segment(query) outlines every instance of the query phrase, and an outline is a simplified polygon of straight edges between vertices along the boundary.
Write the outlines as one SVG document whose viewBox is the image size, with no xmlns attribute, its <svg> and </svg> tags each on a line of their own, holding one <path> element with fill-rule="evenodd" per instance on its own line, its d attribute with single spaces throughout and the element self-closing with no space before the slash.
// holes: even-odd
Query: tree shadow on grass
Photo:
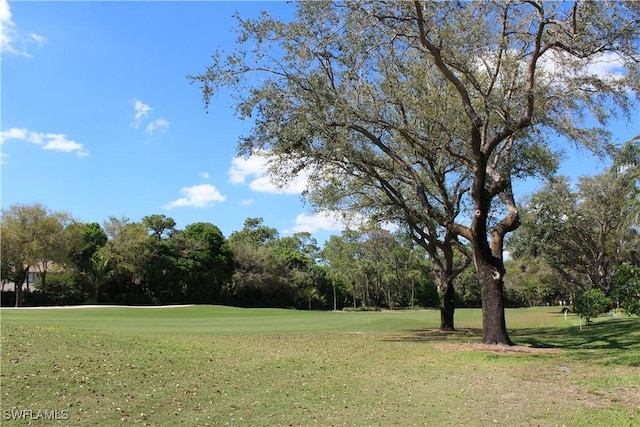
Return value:
<svg viewBox="0 0 640 427">
<path fill-rule="evenodd" d="M 517 346 L 526 347 L 534 349 L 548 349 L 567 350 L 564 354 L 571 358 L 583 361 L 590 361 L 607 365 L 640 366 L 640 321 L 637 317 L 604 319 L 581 329 L 576 326 L 572 326 L 556 328 L 551 327 L 531 328 L 517 328 L 509 329 L 509 335 Z M 482 331 L 479 327 L 446 332 L 435 329 L 409 330 L 404 334 L 392 338 L 391 341 L 404 342 L 449 343 L 481 343 Z"/>
<path fill-rule="evenodd" d="M 452 331 L 442 331 L 438 329 L 411 329 L 402 334 L 389 339 L 387 341 L 410 342 L 431 342 L 435 343 L 452 342 L 480 342 L 482 337 L 482 329 L 478 328 L 463 328 Z"/>
<path fill-rule="evenodd" d="M 521 328 L 510 331 L 511 338 L 519 345 L 528 345 L 535 348 L 552 348 L 570 350 L 569 354 L 580 360 L 590 360 L 596 363 L 635 366 L 640 366 L 640 320 L 636 317 L 605 319 L 597 323 L 581 328 L 575 326 L 559 328 Z"/>
</svg>

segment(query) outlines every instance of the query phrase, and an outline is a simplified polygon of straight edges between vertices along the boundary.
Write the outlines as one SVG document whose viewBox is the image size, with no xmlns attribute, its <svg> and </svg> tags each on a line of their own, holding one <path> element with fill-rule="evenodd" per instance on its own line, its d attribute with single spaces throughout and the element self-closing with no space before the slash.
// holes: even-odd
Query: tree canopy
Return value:
<svg viewBox="0 0 640 427">
<path fill-rule="evenodd" d="M 599 289 L 608 296 L 613 288 L 613 277 L 615 268 L 624 262 L 637 262 L 637 249 L 640 239 L 634 212 L 638 209 L 635 205 L 640 190 L 636 176 L 638 165 L 626 156 L 630 146 L 625 144 L 610 167 L 601 174 L 581 177 L 575 190 L 567 177 L 557 177 L 531 196 L 529 201 L 522 206 L 523 225 L 513 236 L 509 244 L 513 256 L 517 258 L 537 258 L 547 263 L 562 280 L 570 286 L 572 292 L 581 293 L 592 288 Z"/>
<path fill-rule="evenodd" d="M 68 240 L 64 238 L 64 231 L 66 226 L 74 221 L 68 213 L 52 211 L 43 205 L 37 203 L 32 205 L 14 205 L 2 211 L 0 233 L 2 252 L 2 270 L 4 275 L 8 275 L 15 284 L 16 299 L 15 303 L 17 307 L 22 304 L 22 286 L 28 276 L 29 271 L 39 271 L 43 282 L 51 262 L 61 263 L 67 261 Z"/>
<path fill-rule="evenodd" d="M 285 181 L 305 169 L 310 177 L 307 195 L 318 207 L 354 209 L 376 218 L 400 220 L 423 246 L 435 245 L 447 253 L 453 246 L 465 251 L 457 237 L 468 240 L 482 290 L 484 343 L 511 344 L 504 319 L 503 292 L 503 249 L 505 236 L 519 226 L 520 220 L 512 187 L 512 180 L 533 175 L 546 175 L 555 169 L 556 161 L 548 142 L 552 135 L 560 135 L 600 153 L 610 148 L 606 123 L 615 113 L 629 114 L 640 89 L 638 37 L 640 7 L 634 2 L 571 2 L 516 1 L 450 2 L 425 1 L 403 2 L 298 2 L 294 20 L 281 21 L 264 12 L 258 19 L 239 19 L 238 49 L 233 52 L 217 53 L 203 74 L 191 77 L 202 85 L 205 104 L 221 89 L 230 89 L 237 100 L 238 115 L 254 120 L 253 130 L 239 141 L 240 153 L 269 152 L 272 156 L 272 170 Z M 618 65 L 614 73 L 599 74 L 597 65 L 613 61 Z"/>
</svg>

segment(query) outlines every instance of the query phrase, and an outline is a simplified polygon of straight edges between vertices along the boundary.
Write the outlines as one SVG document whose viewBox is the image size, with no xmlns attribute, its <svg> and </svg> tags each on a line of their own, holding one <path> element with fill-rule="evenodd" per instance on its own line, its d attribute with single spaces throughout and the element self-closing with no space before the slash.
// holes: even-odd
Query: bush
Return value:
<svg viewBox="0 0 640 427">
<path fill-rule="evenodd" d="M 345 307 L 344 306 L 343 311 L 350 312 L 354 312 L 359 311 L 357 312 L 366 311 L 381 311 L 381 308 L 376 306 L 375 307 L 367 306 L 361 306 L 356 308 L 352 307 Z"/>
<path fill-rule="evenodd" d="M 47 306 L 54 305 L 74 305 L 83 304 L 85 299 L 81 291 L 81 286 L 77 283 L 73 274 L 67 273 L 62 273 L 49 276 L 44 287 L 39 280 L 35 285 L 37 288 L 25 299 L 25 304 L 37 306 L 43 305 Z"/>
<path fill-rule="evenodd" d="M 586 319 L 587 325 L 591 324 L 593 318 L 595 318 L 602 314 L 607 313 L 611 307 L 610 301 L 602 291 L 598 289 L 592 289 L 585 292 L 575 301 L 573 311 Z"/>
<path fill-rule="evenodd" d="M 4 290 L 0 292 L 0 305 L 3 307 L 11 307 L 15 306 L 15 291 Z"/>
</svg>

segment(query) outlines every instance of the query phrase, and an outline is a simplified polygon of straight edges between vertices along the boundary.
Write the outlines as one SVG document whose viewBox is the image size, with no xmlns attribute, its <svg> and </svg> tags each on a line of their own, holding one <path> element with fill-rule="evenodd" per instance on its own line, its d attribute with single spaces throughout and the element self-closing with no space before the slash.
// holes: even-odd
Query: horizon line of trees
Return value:
<svg viewBox="0 0 640 427">
<path fill-rule="evenodd" d="M 176 304 L 185 303 L 222 304 L 252 307 L 278 307 L 340 309 L 346 307 L 380 306 L 389 307 L 438 305 L 428 260 L 405 238 L 381 229 L 362 231 L 347 231 L 341 236 L 333 236 L 323 250 L 319 248 L 316 240 L 307 232 L 281 237 L 276 229 L 263 224 L 262 218 L 247 218 L 242 230 L 233 232 L 227 239 L 215 224 L 203 222 L 194 223 L 180 230 L 173 219 L 164 215 L 148 215 L 138 223 L 125 218 L 110 217 L 102 224 L 76 222 L 69 213 L 53 212 L 41 204 L 11 206 L 2 212 L 2 283 L 14 283 L 14 291 L 3 291 L 2 305 L 51 305 L 92 303 L 103 304 Z M 39 277 L 35 283 L 27 283 L 30 271 Z M 394 251 L 391 260 L 385 251 Z"/>
<path fill-rule="evenodd" d="M 362 309 L 368 307 L 441 307 L 440 284 L 434 263 L 427 252 L 404 231 L 391 232 L 374 225 L 330 236 L 321 249 L 309 232 L 282 237 L 277 229 L 264 225 L 262 218 L 247 218 L 243 227 L 226 238 L 216 225 L 199 221 L 180 230 L 172 218 L 157 214 L 146 216 L 138 223 L 125 218 L 109 217 L 103 224 L 78 222 L 68 213 L 52 211 L 38 203 L 31 205 L 14 205 L 2 211 L 2 245 L 1 274 L 3 283 L 15 282 L 15 290 L 2 293 L 2 305 L 127 304 L 176 304 L 185 303 L 218 304 L 252 307 L 282 307 L 304 309 Z M 505 306 L 514 307 L 578 303 L 588 320 L 593 316 L 593 304 L 579 300 L 583 297 L 598 301 L 598 311 L 605 312 L 612 301 L 630 314 L 640 314 L 640 258 L 637 251 L 640 235 L 637 225 L 638 169 L 624 166 L 637 163 L 640 150 L 637 143 L 628 145 L 612 166 L 600 175 L 582 178 L 574 189 L 566 177 L 554 177 L 519 207 L 524 222 L 507 243 L 513 259 L 506 261 Z M 468 265 L 455 279 L 454 305 L 458 307 L 481 307 L 481 290 L 475 269 Z M 37 271 L 38 279 L 23 295 L 23 285 L 32 271 Z M 456 264 L 462 264 L 465 256 L 462 252 L 455 252 Z"/>
</svg>

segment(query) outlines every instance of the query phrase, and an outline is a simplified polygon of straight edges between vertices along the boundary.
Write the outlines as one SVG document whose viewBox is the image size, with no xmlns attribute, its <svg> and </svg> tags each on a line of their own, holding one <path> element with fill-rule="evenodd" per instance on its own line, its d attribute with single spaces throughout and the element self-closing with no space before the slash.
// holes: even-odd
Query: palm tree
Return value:
<svg viewBox="0 0 640 427">
<path fill-rule="evenodd" d="M 110 258 L 96 252 L 91 259 L 91 280 L 93 283 L 95 291 L 94 299 L 95 303 L 98 303 L 99 290 L 107 281 L 113 275 L 114 271 L 110 263 Z"/>
</svg>

